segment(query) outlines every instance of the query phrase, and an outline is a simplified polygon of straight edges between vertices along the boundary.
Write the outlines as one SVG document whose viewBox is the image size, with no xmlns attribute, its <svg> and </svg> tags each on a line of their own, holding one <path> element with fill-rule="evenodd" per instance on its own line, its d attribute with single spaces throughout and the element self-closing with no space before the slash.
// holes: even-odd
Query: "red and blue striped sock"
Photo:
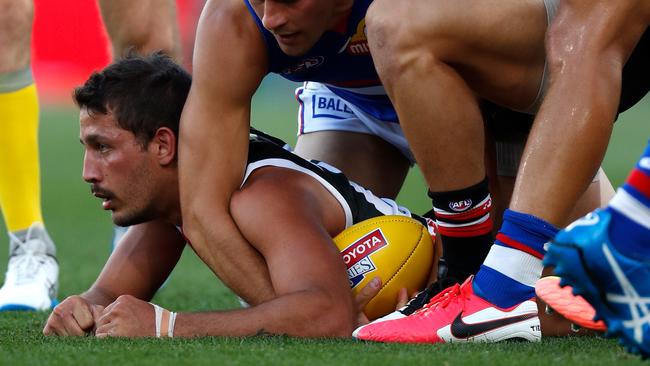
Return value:
<svg viewBox="0 0 650 366">
<path fill-rule="evenodd" d="M 609 233 L 612 245 L 627 255 L 644 260 L 650 258 L 650 145 L 649 145 L 634 169 L 630 174 L 625 183 L 617 192 L 615 196 L 608 204 L 612 214 L 612 218 Z"/>
<path fill-rule="evenodd" d="M 534 284 L 540 278 L 543 267 L 542 260 L 545 253 L 544 245 L 559 231 L 556 227 L 534 216 L 510 210 L 505 210 L 502 226 L 490 251 L 474 280 L 474 290 L 477 295 L 502 308 L 508 308 L 534 297 Z"/>
</svg>

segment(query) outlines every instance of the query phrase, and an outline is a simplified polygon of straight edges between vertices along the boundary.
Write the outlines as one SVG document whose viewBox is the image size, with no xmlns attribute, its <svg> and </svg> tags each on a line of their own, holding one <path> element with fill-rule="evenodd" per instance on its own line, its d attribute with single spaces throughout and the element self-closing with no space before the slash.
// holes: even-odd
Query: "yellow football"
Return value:
<svg viewBox="0 0 650 366">
<path fill-rule="evenodd" d="M 341 253 L 343 260 L 346 265 L 351 287 L 355 294 L 376 276 L 381 278 L 382 286 L 379 292 L 364 308 L 364 312 L 370 320 L 375 319 L 395 310 L 398 293 L 401 288 L 407 288 L 410 294 L 423 288 L 426 284 L 434 259 L 434 244 L 427 228 L 418 221 L 412 218 L 403 216 L 381 216 L 363 221 L 348 228 L 335 237 L 334 241 Z"/>
</svg>

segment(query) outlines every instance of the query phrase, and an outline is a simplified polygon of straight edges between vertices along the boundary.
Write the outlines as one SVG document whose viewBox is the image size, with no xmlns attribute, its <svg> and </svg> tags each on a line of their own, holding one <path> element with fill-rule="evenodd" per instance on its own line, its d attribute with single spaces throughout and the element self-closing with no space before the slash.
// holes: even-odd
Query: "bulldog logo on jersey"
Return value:
<svg viewBox="0 0 650 366">
<path fill-rule="evenodd" d="M 285 68 L 282 72 L 282 74 L 287 75 L 306 72 L 311 69 L 318 67 L 324 63 L 324 57 L 320 56 L 315 56 L 313 57 L 309 57 L 302 60 L 298 63 L 292 66 Z"/>
<path fill-rule="evenodd" d="M 347 52 L 352 55 L 358 56 L 359 55 L 369 55 L 370 52 L 367 40 L 365 18 L 359 22 L 355 34 L 351 38 L 347 48 Z"/>
<path fill-rule="evenodd" d="M 356 287 L 364 278 L 366 273 L 374 271 L 377 268 L 371 258 L 371 255 L 389 244 L 380 229 L 376 229 L 365 235 L 343 250 L 341 252 L 343 260 L 346 265 L 351 288 Z"/>
</svg>

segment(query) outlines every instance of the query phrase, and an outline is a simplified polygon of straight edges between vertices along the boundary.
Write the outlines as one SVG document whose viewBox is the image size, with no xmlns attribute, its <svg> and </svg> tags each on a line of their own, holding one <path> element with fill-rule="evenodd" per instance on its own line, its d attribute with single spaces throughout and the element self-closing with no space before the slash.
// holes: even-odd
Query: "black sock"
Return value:
<svg viewBox="0 0 650 366">
<path fill-rule="evenodd" d="M 487 178 L 477 184 L 461 190 L 445 192 L 428 192 L 432 201 L 436 220 L 442 240 L 443 250 L 443 256 L 447 265 L 447 275 L 462 281 L 472 274 L 476 274 L 488 253 L 494 240 L 492 234 L 492 220 L 490 216 L 491 202 Z"/>
</svg>

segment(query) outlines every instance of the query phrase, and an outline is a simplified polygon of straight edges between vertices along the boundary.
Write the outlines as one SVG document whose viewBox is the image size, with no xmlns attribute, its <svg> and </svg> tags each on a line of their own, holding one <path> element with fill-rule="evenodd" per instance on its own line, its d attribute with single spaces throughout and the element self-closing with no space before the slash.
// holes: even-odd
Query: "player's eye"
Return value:
<svg viewBox="0 0 650 366">
<path fill-rule="evenodd" d="M 101 153 L 105 153 L 109 151 L 110 150 L 110 146 L 106 145 L 107 144 L 98 143 L 96 147 L 99 152 Z"/>
</svg>

